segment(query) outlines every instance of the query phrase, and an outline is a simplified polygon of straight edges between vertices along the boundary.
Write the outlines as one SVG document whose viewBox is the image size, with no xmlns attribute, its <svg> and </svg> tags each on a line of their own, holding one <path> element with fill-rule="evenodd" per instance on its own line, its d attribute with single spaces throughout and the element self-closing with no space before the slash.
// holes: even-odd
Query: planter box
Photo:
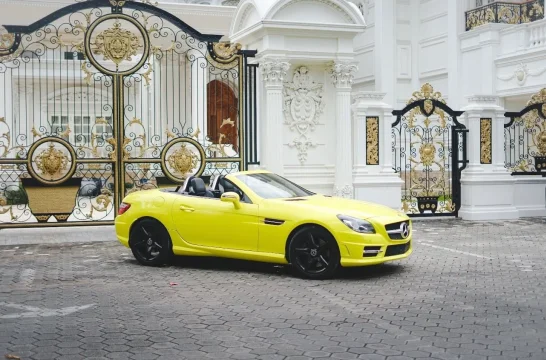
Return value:
<svg viewBox="0 0 546 360">
<path fill-rule="evenodd" d="M 32 213 L 40 223 L 46 223 L 52 215 L 59 222 L 65 222 L 72 213 L 76 203 L 77 196 L 81 186 L 82 178 L 72 178 L 59 185 L 51 186 L 47 186 L 31 178 L 20 178 L 28 197 L 29 206 Z"/>
<path fill-rule="evenodd" d="M 535 166 L 536 171 L 539 172 L 546 171 L 546 156 L 534 156 Z"/>
<path fill-rule="evenodd" d="M 430 211 L 434 214 L 436 211 L 438 207 L 438 196 L 420 196 L 422 197 L 417 197 L 418 207 L 420 213 L 422 214 L 426 211 Z"/>
</svg>

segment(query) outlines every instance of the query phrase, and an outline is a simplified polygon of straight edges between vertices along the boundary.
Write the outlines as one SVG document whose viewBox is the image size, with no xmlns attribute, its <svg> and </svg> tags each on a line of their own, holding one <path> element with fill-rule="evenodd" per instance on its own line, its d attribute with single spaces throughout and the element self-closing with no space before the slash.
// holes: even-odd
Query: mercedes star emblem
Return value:
<svg viewBox="0 0 546 360">
<path fill-rule="evenodd" d="M 400 229 L 402 237 L 403 238 L 405 239 L 406 238 L 409 236 L 409 227 L 407 223 L 403 222 L 404 223 L 401 223 Z"/>
</svg>

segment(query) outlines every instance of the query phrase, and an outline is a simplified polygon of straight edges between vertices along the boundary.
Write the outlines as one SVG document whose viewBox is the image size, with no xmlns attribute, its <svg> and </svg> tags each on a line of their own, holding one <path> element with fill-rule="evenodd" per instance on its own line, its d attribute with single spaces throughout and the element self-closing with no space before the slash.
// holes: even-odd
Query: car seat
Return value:
<svg viewBox="0 0 546 360">
<path fill-rule="evenodd" d="M 189 188 L 189 192 L 188 190 L 189 195 L 197 196 L 208 197 L 214 198 L 215 197 L 213 193 L 209 190 L 207 189 L 203 179 L 195 177 L 190 180 Z"/>
</svg>

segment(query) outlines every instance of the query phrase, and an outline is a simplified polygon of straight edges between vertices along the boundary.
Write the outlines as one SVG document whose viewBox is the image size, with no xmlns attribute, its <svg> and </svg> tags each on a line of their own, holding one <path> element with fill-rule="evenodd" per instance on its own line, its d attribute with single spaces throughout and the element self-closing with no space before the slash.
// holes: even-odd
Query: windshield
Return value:
<svg viewBox="0 0 546 360">
<path fill-rule="evenodd" d="M 290 198 L 314 195 L 314 193 L 303 188 L 278 175 L 270 173 L 259 173 L 255 174 L 242 174 L 235 177 L 246 185 L 259 196 L 266 199 L 283 198 Z"/>
</svg>

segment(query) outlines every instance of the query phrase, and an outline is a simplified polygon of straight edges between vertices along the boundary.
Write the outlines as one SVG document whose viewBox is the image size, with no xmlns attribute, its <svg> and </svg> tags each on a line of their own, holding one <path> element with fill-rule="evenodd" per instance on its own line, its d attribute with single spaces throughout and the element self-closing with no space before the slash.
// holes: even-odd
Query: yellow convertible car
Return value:
<svg viewBox="0 0 546 360">
<path fill-rule="evenodd" d="M 201 177 L 189 177 L 184 184 L 176 188 L 151 190 L 132 193 L 123 200 L 115 221 L 116 234 L 120 242 L 131 249 L 135 257 L 141 264 L 154 266 L 165 264 L 175 255 L 224 257 L 282 264 L 291 264 L 298 273 L 306 278 L 321 279 L 331 277 L 339 267 L 350 267 L 376 264 L 408 257 L 412 252 L 411 235 L 411 221 L 407 216 L 384 206 L 359 201 L 316 194 L 274 173 L 260 170 L 233 173 L 225 176 L 216 177 L 208 188 Z"/>
</svg>

